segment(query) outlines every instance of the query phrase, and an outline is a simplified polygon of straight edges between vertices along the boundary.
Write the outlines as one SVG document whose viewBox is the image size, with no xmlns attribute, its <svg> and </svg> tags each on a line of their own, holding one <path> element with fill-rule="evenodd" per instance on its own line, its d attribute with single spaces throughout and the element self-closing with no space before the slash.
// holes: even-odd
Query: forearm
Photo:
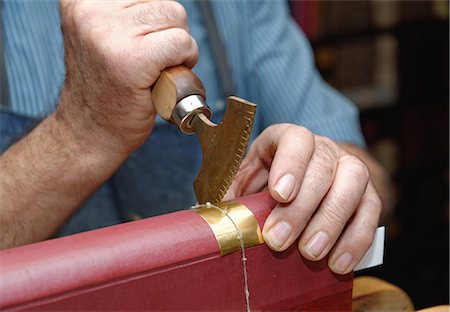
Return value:
<svg viewBox="0 0 450 312">
<path fill-rule="evenodd" d="M 370 172 L 371 178 L 372 181 L 381 198 L 383 204 L 383 208 L 381 216 L 381 221 L 390 213 L 392 205 L 392 199 L 390 187 L 390 179 L 388 174 L 384 168 L 365 150 L 354 145 L 350 144 L 343 143 L 339 143 L 339 146 L 347 152 L 361 159 L 367 166 Z"/>
<path fill-rule="evenodd" d="M 63 123 L 57 115 L 53 114 L 40 123 L 31 133 L 5 151 L 0 157 L 0 222 L 1 226 L 0 249 L 24 244 L 45 239 L 54 233 L 60 226 L 93 191 L 112 174 L 123 160 L 119 156 L 96 150 L 94 145 L 90 149 L 71 131 Z"/>
</svg>

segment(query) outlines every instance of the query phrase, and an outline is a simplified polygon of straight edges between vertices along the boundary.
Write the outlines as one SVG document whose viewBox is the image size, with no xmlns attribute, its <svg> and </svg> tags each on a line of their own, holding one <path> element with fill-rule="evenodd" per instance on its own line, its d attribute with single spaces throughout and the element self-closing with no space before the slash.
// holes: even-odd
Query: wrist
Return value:
<svg viewBox="0 0 450 312">
<path fill-rule="evenodd" d="M 71 127 L 55 113 L 46 118 L 27 135 L 7 149 L 0 158 L 0 207 L 5 208 L 0 213 L 1 220 L 10 231 L 0 239 L 0 247 L 17 245 L 41 240 L 51 236 L 76 209 L 91 194 L 115 172 L 125 158 L 113 153 L 107 153 L 86 141 L 83 135 L 76 135 Z M 17 222 L 17 215 L 21 215 L 22 222 Z M 23 224 L 37 225 L 33 227 L 23 227 Z"/>
<path fill-rule="evenodd" d="M 105 145 L 98 142 L 99 138 L 93 128 L 84 127 L 60 114 L 59 112 L 55 112 L 47 118 L 48 127 L 50 128 L 49 132 L 54 143 L 60 152 L 60 156 L 66 159 L 70 159 L 69 161 L 75 168 L 79 168 L 82 172 L 95 172 L 95 175 L 102 180 L 106 180 L 120 165 L 124 161 L 128 155 L 108 150 Z"/>
<path fill-rule="evenodd" d="M 107 126 L 105 122 L 100 122 L 98 118 L 94 118 L 90 107 L 83 100 L 76 97 L 68 90 L 64 88 L 60 98 L 60 102 L 54 115 L 55 122 L 57 126 L 67 138 L 71 142 L 75 144 L 83 153 L 88 152 L 94 154 L 103 155 L 107 155 L 108 157 L 120 159 L 122 162 L 132 151 L 126 148 L 111 129 Z"/>
<path fill-rule="evenodd" d="M 152 131 L 156 116 L 156 112 L 151 105 L 146 105 L 151 101 L 149 91 L 146 96 L 132 94 L 124 95 L 119 94 L 116 96 L 111 95 L 96 94 L 95 96 L 87 94 L 93 92 L 86 89 L 84 94 L 80 94 L 79 90 L 75 90 L 67 83 L 62 92 L 59 104 L 55 113 L 57 119 L 79 143 L 90 148 L 94 148 L 100 152 L 114 155 L 119 158 L 126 158 L 135 150 L 143 144 Z"/>
</svg>

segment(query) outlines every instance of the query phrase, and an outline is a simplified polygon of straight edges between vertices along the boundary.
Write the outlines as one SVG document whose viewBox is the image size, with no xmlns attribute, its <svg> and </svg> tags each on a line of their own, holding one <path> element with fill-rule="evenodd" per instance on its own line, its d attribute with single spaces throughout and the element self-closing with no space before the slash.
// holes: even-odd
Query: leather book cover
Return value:
<svg viewBox="0 0 450 312">
<path fill-rule="evenodd" d="M 244 277 L 242 250 L 221 257 L 217 240 L 209 224 L 198 214 L 190 209 L 177 212 L 6 250 L 0 251 L 0 311 L 104 311 L 108 310 L 145 311 L 246 311 L 250 310 L 293 311 L 351 311 L 352 274 L 341 276 L 333 274 L 328 268 L 326 260 L 312 263 L 302 258 L 295 245 L 281 253 L 273 252 L 264 244 L 245 248 L 246 272 Z M 265 219 L 276 204 L 266 192 L 235 200 L 252 211 L 261 229 Z"/>
</svg>

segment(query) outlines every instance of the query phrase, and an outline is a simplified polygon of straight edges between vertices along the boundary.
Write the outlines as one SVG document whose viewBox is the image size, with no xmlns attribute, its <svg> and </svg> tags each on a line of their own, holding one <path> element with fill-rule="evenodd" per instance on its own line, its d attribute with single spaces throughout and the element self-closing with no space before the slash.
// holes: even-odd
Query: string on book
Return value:
<svg viewBox="0 0 450 312">
<path fill-rule="evenodd" d="M 245 252 L 244 238 L 241 232 L 236 224 L 232 218 L 228 214 L 226 210 L 214 205 L 209 202 L 204 203 L 206 204 L 192 206 L 191 209 L 201 208 L 205 208 L 216 209 L 218 210 L 231 221 L 235 229 L 240 243 L 240 247 L 242 256 L 243 269 L 244 285 L 244 289 L 246 308 L 246 312 L 251 312 L 250 303 L 250 296 L 248 284 L 247 264 L 247 260 Z"/>
</svg>

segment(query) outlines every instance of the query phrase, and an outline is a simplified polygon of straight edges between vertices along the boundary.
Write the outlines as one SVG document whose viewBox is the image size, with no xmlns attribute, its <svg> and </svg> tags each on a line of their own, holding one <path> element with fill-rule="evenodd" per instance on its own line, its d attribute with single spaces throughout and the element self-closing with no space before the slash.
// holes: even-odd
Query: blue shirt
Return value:
<svg viewBox="0 0 450 312">
<path fill-rule="evenodd" d="M 258 104 L 254 136 L 271 124 L 286 122 L 301 124 L 315 133 L 329 137 L 338 142 L 347 142 L 362 146 L 364 142 L 360 130 L 357 109 L 345 98 L 323 81 L 314 65 L 312 50 L 304 35 L 290 17 L 287 3 L 280 1 L 212 1 L 212 8 L 227 54 L 236 88 L 236 95 Z M 181 135 L 175 127 L 158 120 L 158 124 L 145 144 L 130 157 L 113 177 L 91 198 L 83 206 L 63 228 L 60 234 L 66 234 L 112 224 L 130 219 L 134 215 L 147 216 L 185 208 L 196 202 L 191 186 L 201 162 L 200 148 L 194 136 Z M 59 19 L 59 1 L 3 1 L 3 15 L 6 65 L 10 89 L 10 111 L 3 110 L 0 116 L 1 147 L 6 148 L 5 138 L 20 135 L 20 131 L 26 131 L 29 118 L 42 118 L 54 111 L 64 79 L 63 44 Z M 207 93 L 207 100 L 218 120 L 223 115 L 224 103 L 211 50 L 203 20 L 195 1 L 181 1 L 188 13 L 188 21 L 191 33 L 198 43 L 200 52 L 198 63 L 194 70 L 203 82 Z M 10 132 L 17 128 L 16 134 Z"/>
</svg>

